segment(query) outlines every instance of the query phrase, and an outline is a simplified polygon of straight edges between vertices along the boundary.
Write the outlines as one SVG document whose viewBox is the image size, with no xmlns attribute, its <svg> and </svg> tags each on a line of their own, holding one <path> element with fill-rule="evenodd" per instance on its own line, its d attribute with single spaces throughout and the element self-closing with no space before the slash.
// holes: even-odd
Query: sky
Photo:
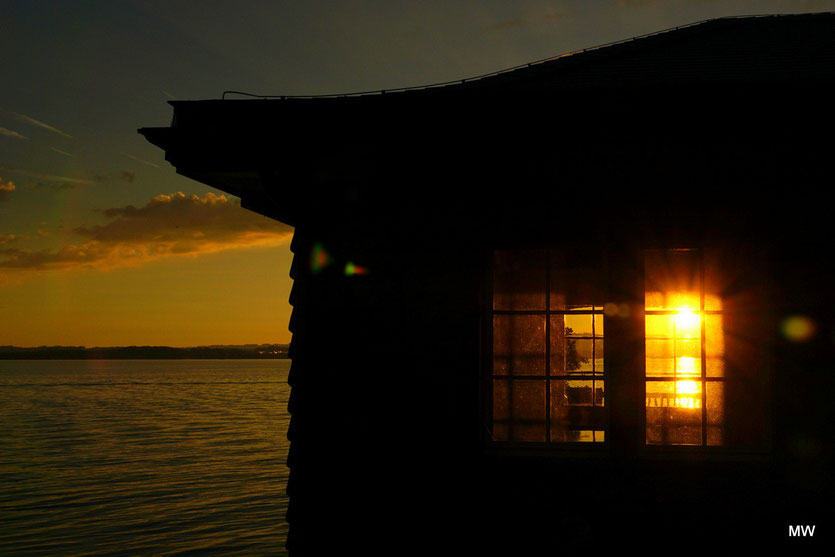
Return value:
<svg viewBox="0 0 835 557">
<path fill-rule="evenodd" d="M 173 112 L 167 100 L 218 99 L 226 89 L 273 95 L 312 95 L 415 86 L 471 77 L 577 50 L 711 18 L 738 15 L 835 11 L 835 0 L 738 0 L 387 1 L 371 2 L 122 0 L 118 1 L 0 0 L 0 286 L 0 346 L 70 345 L 75 346 L 178 345 L 289 343 L 291 228 L 241 208 L 237 198 L 181 176 L 164 159 L 164 153 L 135 132 L 139 127 L 168 126 Z"/>
</svg>

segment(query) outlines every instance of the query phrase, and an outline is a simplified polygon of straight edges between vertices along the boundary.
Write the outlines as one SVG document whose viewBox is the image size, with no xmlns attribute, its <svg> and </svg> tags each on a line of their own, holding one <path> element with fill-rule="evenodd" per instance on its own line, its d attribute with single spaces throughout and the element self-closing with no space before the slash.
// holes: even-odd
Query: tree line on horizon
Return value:
<svg viewBox="0 0 835 557">
<path fill-rule="evenodd" d="M 288 344 L 251 344 L 249 345 L 220 345 L 189 347 L 147 346 L 99 347 L 69 346 L 48 346 L 28 347 L 0 346 L 0 360 L 5 359 L 275 359 L 288 358 Z"/>
</svg>

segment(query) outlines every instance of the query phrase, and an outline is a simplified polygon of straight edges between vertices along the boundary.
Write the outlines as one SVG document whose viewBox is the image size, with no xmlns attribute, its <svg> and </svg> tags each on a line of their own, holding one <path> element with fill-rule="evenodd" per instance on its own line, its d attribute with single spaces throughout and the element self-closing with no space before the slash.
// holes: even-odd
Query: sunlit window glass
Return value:
<svg viewBox="0 0 835 557">
<path fill-rule="evenodd" d="M 721 299 L 705 287 L 705 259 L 701 250 L 648 250 L 645 255 L 646 415 L 646 443 L 656 445 L 723 445 L 724 407 L 723 339 Z"/>
</svg>

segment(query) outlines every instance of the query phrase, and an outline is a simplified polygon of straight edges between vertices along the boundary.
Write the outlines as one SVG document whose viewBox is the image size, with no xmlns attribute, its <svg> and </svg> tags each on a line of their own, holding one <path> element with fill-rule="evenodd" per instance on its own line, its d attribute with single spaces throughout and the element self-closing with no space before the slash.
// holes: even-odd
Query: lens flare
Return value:
<svg viewBox="0 0 835 557">
<path fill-rule="evenodd" d="M 352 262 L 348 262 L 345 266 L 344 274 L 347 276 L 360 275 L 364 275 L 368 273 L 368 270 L 364 267 L 356 265 Z"/>
<path fill-rule="evenodd" d="M 805 342 L 811 339 L 816 334 L 816 324 L 812 319 L 804 316 L 792 316 L 787 318 L 782 322 L 781 327 L 782 334 L 789 340 L 793 342 Z"/>
<path fill-rule="evenodd" d="M 332 262 L 330 254 L 326 251 L 321 243 L 315 243 L 312 248 L 311 252 L 310 263 L 312 273 L 316 274 L 320 272 Z"/>
</svg>

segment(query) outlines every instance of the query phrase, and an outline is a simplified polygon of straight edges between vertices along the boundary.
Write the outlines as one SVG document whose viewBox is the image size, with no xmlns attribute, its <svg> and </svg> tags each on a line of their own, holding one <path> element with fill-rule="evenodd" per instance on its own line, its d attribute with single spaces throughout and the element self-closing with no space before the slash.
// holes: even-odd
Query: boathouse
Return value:
<svg viewBox="0 0 835 557">
<path fill-rule="evenodd" d="M 292 278 L 289 520 L 288 548 L 292 556 L 349 554 L 507 555 L 548 555 L 606 547 L 724 547 L 720 543 L 792 545 L 788 527 L 822 523 L 824 503 L 832 500 L 833 287 L 831 208 L 835 82 L 835 14 L 725 17 L 581 51 L 482 77 L 426 87 L 348 95 L 174 101 L 172 126 L 139 130 L 182 175 L 241 198 L 242 206 L 294 227 Z"/>
</svg>

